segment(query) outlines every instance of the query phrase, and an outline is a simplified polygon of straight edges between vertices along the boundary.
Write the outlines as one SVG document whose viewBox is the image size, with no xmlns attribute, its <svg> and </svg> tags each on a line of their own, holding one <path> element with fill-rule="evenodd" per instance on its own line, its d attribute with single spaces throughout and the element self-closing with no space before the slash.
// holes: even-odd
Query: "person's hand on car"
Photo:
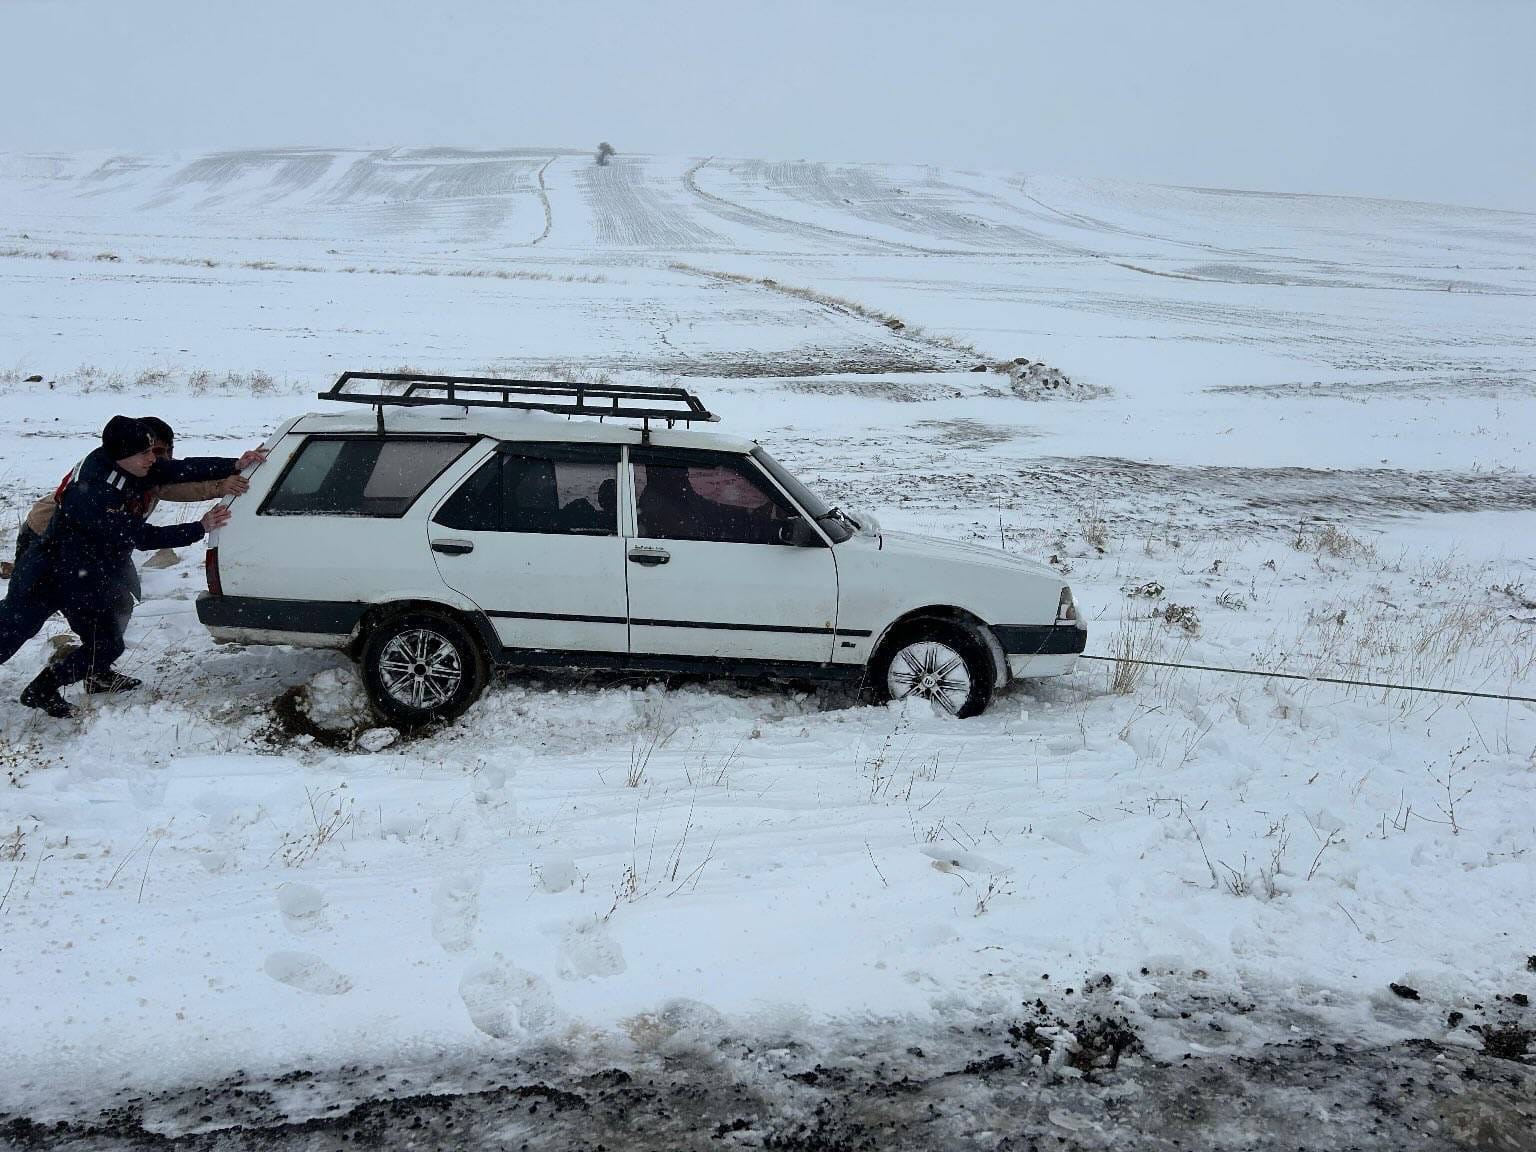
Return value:
<svg viewBox="0 0 1536 1152">
<path fill-rule="evenodd" d="M 232 475 L 217 482 L 215 490 L 219 496 L 223 497 L 240 495 L 248 491 L 250 486 L 248 480 L 239 475 Z"/>
<path fill-rule="evenodd" d="M 237 461 L 237 470 L 242 471 L 255 464 L 265 462 L 268 454 L 264 449 L 252 449 L 242 454 Z"/>
<path fill-rule="evenodd" d="M 219 505 L 206 512 L 200 520 L 205 532 L 211 532 L 228 523 L 232 515 L 227 506 Z"/>
</svg>

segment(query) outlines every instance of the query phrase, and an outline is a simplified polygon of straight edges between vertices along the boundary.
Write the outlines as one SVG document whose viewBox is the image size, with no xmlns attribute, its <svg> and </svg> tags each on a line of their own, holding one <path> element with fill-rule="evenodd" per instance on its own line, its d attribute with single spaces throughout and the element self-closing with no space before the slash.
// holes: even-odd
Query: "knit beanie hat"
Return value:
<svg viewBox="0 0 1536 1152">
<path fill-rule="evenodd" d="M 151 447 L 153 437 L 148 427 L 136 419 L 120 415 L 116 415 L 109 420 L 102 433 L 102 444 L 109 458 L 115 461 L 135 456 Z"/>
<path fill-rule="evenodd" d="M 156 440 L 170 446 L 174 445 L 175 433 L 171 426 L 161 418 L 153 416 L 136 418 L 146 426 Z"/>
</svg>

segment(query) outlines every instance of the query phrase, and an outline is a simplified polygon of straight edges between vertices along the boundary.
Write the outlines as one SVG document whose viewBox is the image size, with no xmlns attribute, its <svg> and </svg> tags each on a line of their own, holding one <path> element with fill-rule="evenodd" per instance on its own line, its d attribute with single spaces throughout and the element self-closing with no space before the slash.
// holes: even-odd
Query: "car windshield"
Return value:
<svg viewBox="0 0 1536 1152">
<path fill-rule="evenodd" d="M 761 447 L 753 447 L 752 455 L 784 490 L 793 498 L 798 505 L 814 518 L 834 543 L 839 543 L 848 539 L 854 534 L 855 528 L 842 513 L 830 506 L 801 482 Z"/>
</svg>

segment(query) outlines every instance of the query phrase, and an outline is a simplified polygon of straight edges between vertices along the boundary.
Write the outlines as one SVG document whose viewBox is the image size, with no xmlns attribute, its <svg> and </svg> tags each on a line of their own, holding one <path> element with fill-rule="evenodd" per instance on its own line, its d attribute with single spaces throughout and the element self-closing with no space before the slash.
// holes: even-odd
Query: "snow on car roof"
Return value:
<svg viewBox="0 0 1536 1152">
<path fill-rule="evenodd" d="M 642 430 L 634 423 L 602 422 L 589 418 L 567 418 L 543 412 L 510 412 L 445 405 L 423 405 L 405 408 L 390 408 L 384 416 L 386 433 L 444 433 L 481 435 L 503 440 L 572 441 L 598 443 L 639 444 Z M 651 442 L 660 445 L 747 453 L 755 446 L 752 440 L 682 427 L 666 428 L 662 421 L 651 422 Z M 298 434 L 377 431 L 378 419 L 374 408 L 360 406 L 342 411 L 308 413 L 298 419 L 289 431 Z"/>
</svg>

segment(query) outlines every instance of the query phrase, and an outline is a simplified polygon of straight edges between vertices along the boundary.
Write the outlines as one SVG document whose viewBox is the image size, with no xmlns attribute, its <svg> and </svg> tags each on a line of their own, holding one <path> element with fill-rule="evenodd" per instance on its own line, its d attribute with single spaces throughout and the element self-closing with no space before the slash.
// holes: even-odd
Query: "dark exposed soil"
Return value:
<svg viewBox="0 0 1536 1152">
<path fill-rule="evenodd" d="M 922 1033 L 847 1035 L 819 1044 L 791 1038 L 723 1038 L 636 1046 L 619 1056 L 556 1048 L 407 1069 L 350 1066 L 323 1072 L 298 1070 L 259 1080 L 240 1073 L 219 1083 L 160 1092 L 124 1093 L 108 1109 L 63 1119 L 0 1115 L 0 1147 L 23 1152 L 99 1149 L 298 1149 L 387 1148 L 659 1150 L 741 1148 L 836 1152 L 918 1149 L 1301 1149 L 1529 1151 L 1536 1148 L 1536 1067 L 1490 1040 L 1486 1052 L 1424 1040 L 1363 1049 L 1315 1040 L 1268 1046 L 1248 1055 L 1153 1060 L 1128 1020 L 1112 1013 L 1068 1021 L 1036 1000 L 1010 1018 Z"/>
<path fill-rule="evenodd" d="M 745 354 L 681 357 L 647 364 L 648 369 L 662 374 L 683 377 L 735 378 L 814 378 L 843 375 L 928 373 L 964 371 L 975 361 L 950 352 L 930 352 L 926 349 L 876 345 L 827 350 L 807 348 L 784 354 L 757 356 Z M 955 389 L 944 391 L 944 396 L 953 396 Z"/>
<path fill-rule="evenodd" d="M 362 724 L 349 728 L 335 728 L 319 723 L 310 713 L 308 685 L 300 684 L 288 688 L 273 700 L 271 707 L 271 722 L 258 738 L 272 747 L 284 747 L 296 742 L 311 742 L 326 748 L 341 750 L 356 750 L 358 737 L 374 725 Z"/>
</svg>

